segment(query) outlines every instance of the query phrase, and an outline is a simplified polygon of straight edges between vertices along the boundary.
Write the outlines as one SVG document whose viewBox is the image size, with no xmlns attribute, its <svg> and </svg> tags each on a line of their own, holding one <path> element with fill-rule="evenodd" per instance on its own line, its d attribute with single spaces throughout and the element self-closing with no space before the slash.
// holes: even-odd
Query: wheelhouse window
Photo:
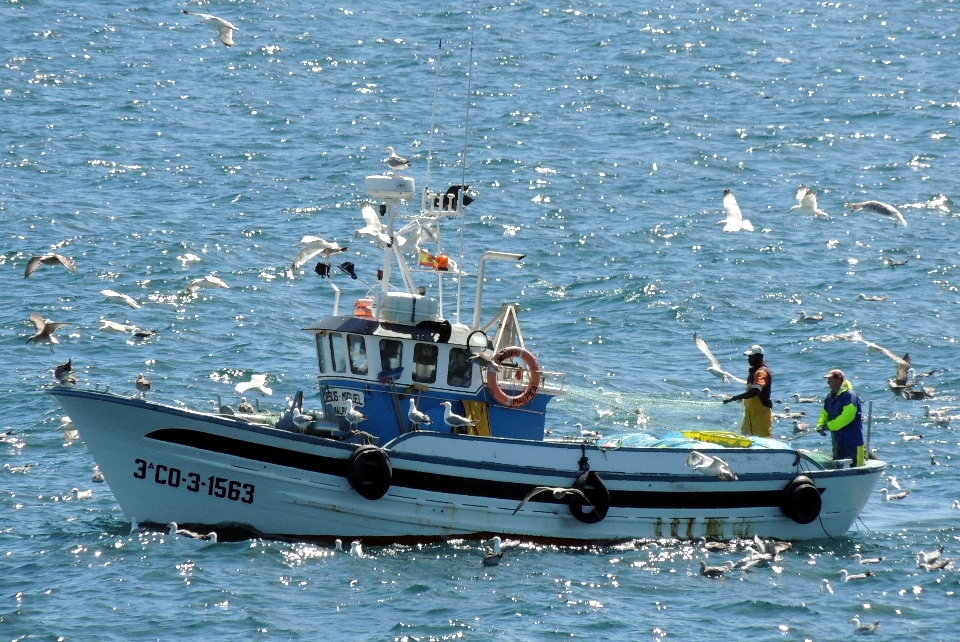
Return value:
<svg viewBox="0 0 960 642">
<path fill-rule="evenodd" d="M 447 377 L 447 384 L 451 386 L 462 387 L 467 387 L 471 385 L 472 379 L 473 363 L 468 360 L 470 353 L 468 350 L 460 348 L 451 348 L 449 354 Z"/>
<path fill-rule="evenodd" d="M 330 333 L 329 338 L 330 352 L 333 370 L 336 372 L 346 372 L 346 347 L 343 335 L 340 333 Z"/>
<path fill-rule="evenodd" d="M 368 363 L 364 337 L 357 335 L 348 335 L 347 339 L 349 354 L 351 371 L 353 374 L 364 375 L 368 374 Z"/>
<path fill-rule="evenodd" d="M 401 367 L 402 361 L 402 342 L 397 340 L 381 339 L 379 343 L 381 366 L 381 372 L 395 371 Z"/>
<path fill-rule="evenodd" d="M 323 337 L 322 333 L 317 333 L 315 336 L 316 350 L 317 354 L 319 371 L 322 373 L 326 371 L 326 368 L 324 352 Z"/>
<path fill-rule="evenodd" d="M 414 382 L 421 383 L 434 383 L 436 380 L 436 370 L 438 354 L 438 348 L 434 345 L 417 343 L 414 348 L 413 362 L 414 364 L 412 378 Z"/>
</svg>

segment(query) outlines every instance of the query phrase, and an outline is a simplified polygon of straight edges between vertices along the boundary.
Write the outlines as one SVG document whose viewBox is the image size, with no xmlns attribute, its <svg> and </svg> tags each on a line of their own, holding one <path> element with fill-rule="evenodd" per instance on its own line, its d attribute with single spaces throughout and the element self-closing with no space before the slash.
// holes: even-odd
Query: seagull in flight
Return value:
<svg viewBox="0 0 960 642">
<path fill-rule="evenodd" d="M 260 391 L 262 396 L 267 396 L 272 395 L 272 389 L 266 386 L 267 374 L 252 374 L 249 382 L 244 382 L 238 383 L 235 387 L 235 392 L 238 394 L 242 394 L 248 390 L 256 388 Z"/>
<path fill-rule="evenodd" d="M 328 263 L 331 256 L 337 253 L 347 251 L 348 247 L 340 247 L 338 243 L 334 242 L 329 242 L 319 237 L 307 235 L 303 237 L 298 245 L 302 247 L 294 259 L 290 270 L 297 270 L 308 261 L 319 254 L 324 262 Z"/>
<path fill-rule="evenodd" d="M 723 225 L 723 232 L 736 232 L 742 230 L 753 232 L 754 228 L 749 220 L 744 219 L 735 197 L 730 189 L 725 189 L 724 192 L 723 202 L 726 218 L 716 223 L 715 225 Z"/>
<path fill-rule="evenodd" d="M 824 211 L 818 208 L 816 194 L 813 190 L 801 184 L 796 195 L 798 205 L 792 207 L 788 212 L 796 210 L 801 214 L 812 214 L 817 218 L 823 220 L 828 219 L 829 215 Z"/>
<path fill-rule="evenodd" d="M 846 207 L 852 211 L 863 211 L 872 213 L 887 217 L 893 220 L 895 229 L 899 223 L 907 228 L 907 223 L 900 211 L 895 206 L 878 201 L 872 200 L 858 203 L 847 203 Z"/>
<path fill-rule="evenodd" d="M 239 29 L 229 22 L 211 14 L 199 13 L 192 12 L 185 10 L 181 10 L 184 14 L 197 16 L 203 23 L 208 24 L 217 29 L 220 41 L 228 48 L 234 45 L 232 34 L 233 31 L 239 31 Z"/>
<path fill-rule="evenodd" d="M 391 145 L 382 150 L 390 155 L 382 161 L 387 164 L 388 168 L 393 172 L 398 171 L 402 171 L 409 168 L 410 164 L 408 160 L 396 154 L 395 150 Z"/>
<path fill-rule="evenodd" d="M 735 376 L 725 371 L 721 368 L 719 363 L 710 350 L 704 340 L 694 333 L 694 338 L 697 348 L 707 357 L 711 364 L 706 370 L 721 379 L 725 384 L 730 379 L 745 385 L 746 381 Z"/>
<path fill-rule="evenodd" d="M 550 492 L 556 500 L 560 500 L 570 496 L 579 498 L 592 507 L 592 503 L 581 490 L 574 488 L 539 486 L 530 491 L 521 501 L 514 510 L 513 516 L 531 499 L 537 495 L 546 492 Z"/>
<path fill-rule="evenodd" d="M 709 476 L 715 476 L 722 480 L 729 478 L 734 480 L 738 480 L 737 475 L 731 470 L 726 462 L 718 457 L 712 457 L 696 451 L 691 451 L 685 465 L 693 470 Z"/>
<path fill-rule="evenodd" d="M 29 320 L 32 322 L 36 329 L 36 333 L 27 339 L 27 343 L 35 342 L 36 343 L 45 343 L 50 344 L 50 351 L 53 352 L 52 344 L 55 343 L 59 344 L 59 340 L 54 335 L 57 329 L 70 325 L 69 323 L 57 323 L 45 321 L 39 313 L 35 312 L 29 316 Z"/>
<path fill-rule="evenodd" d="M 368 238 L 377 242 L 382 245 L 391 245 L 391 239 L 383 231 L 383 226 L 373 206 L 369 203 L 364 202 L 361 206 L 361 212 L 366 225 L 356 231 L 354 237 L 355 240 L 361 236 Z"/>
<path fill-rule="evenodd" d="M 114 303 L 118 303 L 126 305 L 134 309 L 138 309 L 142 306 L 128 295 L 119 293 L 112 290 L 106 289 L 99 292 L 105 297 L 107 301 Z"/>
<path fill-rule="evenodd" d="M 229 289 L 229 286 L 221 279 L 213 275 L 209 275 L 204 277 L 193 280 L 188 283 L 187 290 L 188 294 L 194 294 L 199 289 L 209 289 L 218 288 Z"/>
<path fill-rule="evenodd" d="M 29 277 L 41 264 L 50 266 L 54 266 L 61 264 L 69 270 L 73 274 L 78 274 L 73 260 L 56 253 L 47 254 L 33 257 L 28 261 L 24 274 L 24 278 Z"/>
</svg>

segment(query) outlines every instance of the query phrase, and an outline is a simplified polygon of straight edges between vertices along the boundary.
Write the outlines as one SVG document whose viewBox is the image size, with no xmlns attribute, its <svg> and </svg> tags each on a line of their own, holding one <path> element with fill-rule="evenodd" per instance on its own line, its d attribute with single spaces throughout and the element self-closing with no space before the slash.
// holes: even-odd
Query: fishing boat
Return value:
<svg viewBox="0 0 960 642">
<path fill-rule="evenodd" d="M 318 366 L 318 390 L 298 394 L 282 413 L 200 411 L 89 388 L 59 385 L 50 392 L 72 419 L 126 516 L 134 523 L 168 524 L 292 538 L 364 538 L 365 542 L 423 541 L 496 535 L 565 542 L 602 542 L 651 537 L 730 539 L 756 536 L 798 540 L 843 536 L 857 518 L 886 465 L 872 458 L 857 468 L 822 453 L 797 449 L 786 442 L 719 432 L 706 425 L 685 425 L 659 436 L 627 431 L 619 435 L 554 437 L 546 431 L 549 401 L 565 393 L 564 375 L 547 371 L 525 346 L 516 305 L 504 304 L 490 319 L 482 320 L 484 272 L 489 261 L 520 261 L 524 256 L 501 251 L 484 252 L 476 264 L 474 306 L 470 323 L 460 321 L 464 272 L 443 250 L 438 228 L 446 221 L 461 221 L 472 198 L 463 183 L 441 193 L 425 188 L 418 195 L 413 177 L 392 172 L 365 178 L 364 218 L 383 255 L 376 283 L 367 284 L 348 261 L 335 271 L 318 264 L 317 272 L 329 277 L 333 309 L 303 329 Z M 342 306 L 339 280 L 366 292 Z M 455 302 L 456 315 L 448 319 L 444 307 Z"/>
</svg>

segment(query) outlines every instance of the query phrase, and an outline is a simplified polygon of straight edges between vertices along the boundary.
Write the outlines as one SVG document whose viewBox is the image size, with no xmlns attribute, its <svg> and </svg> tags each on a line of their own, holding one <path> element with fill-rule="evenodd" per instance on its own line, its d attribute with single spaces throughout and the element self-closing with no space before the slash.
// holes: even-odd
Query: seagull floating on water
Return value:
<svg viewBox="0 0 960 642">
<path fill-rule="evenodd" d="M 79 437 L 79 433 L 75 425 L 68 415 L 61 418 L 61 425 L 56 428 L 57 431 L 62 431 L 67 445 L 71 444 L 73 441 Z"/>
<path fill-rule="evenodd" d="M 492 538 L 493 549 L 487 549 L 487 551 L 482 559 L 482 566 L 496 566 L 500 564 L 503 554 L 501 547 L 501 539 L 498 535 Z"/>
<path fill-rule="evenodd" d="M 463 428 L 467 428 L 475 426 L 476 422 L 466 417 L 458 415 L 452 412 L 452 407 L 451 402 L 445 401 L 440 405 L 443 405 L 445 409 L 444 414 L 444 423 L 455 431 Z"/>
<path fill-rule="evenodd" d="M 742 230 L 753 232 L 754 228 L 749 220 L 743 218 L 741 211 L 735 198 L 731 190 L 725 188 L 724 193 L 723 202 L 726 218 L 716 223 L 715 225 L 723 225 L 723 232 L 736 232 Z"/>
<path fill-rule="evenodd" d="M 51 266 L 62 265 L 68 269 L 72 274 L 77 274 L 74 261 L 59 254 L 53 253 L 37 256 L 33 256 L 27 263 L 24 274 L 24 278 L 29 277 L 41 264 Z"/>
<path fill-rule="evenodd" d="M 402 171 L 409 168 L 410 164 L 408 160 L 396 154 L 395 150 L 391 145 L 382 150 L 390 155 L 382 161 L 387 164 L 388 168 L 393 172 Z"/>
<path fill-rule="evenodd" d="M 798 393 L 794 393 L 794 398 L 797 403 L 819 403 L 820 401 L 819 396 L 807 397 L 803 397 Z"/>
<path fill-rule="evenodd" d="M 818 208 L 816 194 L 813 190 L 801 184 L 796 195 L 798 205 L 791 207 L 788 212 L 796 210 L 801 214 L 810 214 L 821 220 L 828 219 L 829 215 L 824 211 Z"/>
<path fill-rule="evenodd" d="M 725 573 L 730 570 L 730 566 L 708 566 L 705 561 L 701 560 L 700 565 L 700 575 L 712 578 L 722 578 Z"/>
<path fill-rule="evenodd" d="M 27 464 L 20 466 L 12 466 L 8 463 L 5 463 L 3 468 L 9 470 L 11 474 L 26 474 L 32 465 L 33 464 Z"/>
<path fill-rule="evenodd" d="M 863 558 L 861 553 L 855 553 L 853 556 L 859 564 L 863 565 L 878 564 L 885 559 L 883 556 L 874 558 Z"/>
<path fill-rule="evenodd" d="M 107 289 L 99 291 L 109 302 L 123 304 L 135 309 L 143 307 L 128 295 L 119 293 L 112 290 Z"/>
<path fill-rule="evenodd" d="M 228 48 L 234 45 L 232 34 L 233 31 L 239 31 L 239 29 L 229 22 L 211 14 L 199 13 L 191 12 L 186 10 L 182 10 L 183 14 L 193 15 L 201 19 L 201 22 L 212 26 L 217 29 L 220 41 Z"/>
<path fill-rule="evenodd" d="M 98 331 L 131 334 L 139 329 L 135 325 L 127 325 L 100 318 Z"/>
<path fill-rule="evenodd" d="M 735 376 L 725 371 L 721 368 L 719 363 L 712 353 L 704 340 L 694 333 L 694 340 L 697 347 L 708 359 L 711 365 L 706 370 L 719 378 L 725 383 L 730 379 L 745 385 L 746 381 Z"/>
<path fill-rule="evenodd" d="M 80 491 L 78 488 L 74 487 L 71 491 L 74 500 L 80 500 L 91 499 L 93 496 L 93 491 L 91 490 Z"/>
<path fill-rule="evenodd" d="M 408 418 L 412 425 L 418 430 L 422 424 L 430 425 L 432 424 L 432 420 L 427 414 L 420 411 L 417 407 L 414 399 L 411 396 L 409 405 Z"/>
<path fill-rule="evenodd" d="M 881 302 L 886 300 L 887 296 L 868 296 L 862 293 L 858 295 L 858 300 L 867 301 L 877 302 Z"/>
<path fill-rule="evenodd" d="M 820 593 L 828 592 L 830 595 L 834 594 L 834 590 L 830 584 L 828 579 L 824 578 L 821 583 L 819 590 Z"/>
<path fill-rule="evenodd" d="M 57 323 L 45 321 L 39 313 L 35 312 L 28 317 L 35 327 L 36 333 L 27 339 L 27 343 L 45 343 L 49 344 L 51 353 L 53 350 L 52 344 L 55 343 L 59 344 L 60 342 L 54 335 L 57 329 L 70 325 L 69 323 Z"/>
<path fill-rule="evenodd" d="M 846 582 L 864 579 L 876 575 L 871 571 L 866 571 L 865 573 L 855 574 L 850 574 L 846 569 L 842 569 L 835 574 L 844 576 L 842 581 Z"/>
<path fill-rule="evenodd" d="M 909 489 L 904 490 L 898 493 L 890 494 L 888 488 L 882 488 L 878 492 L 884 494 L 887 501 L 901 500 L 905 498 L 913 492 Z"/>
<path fill-rule="evenodd" d="M 862 634 L 873 633 L 879 626 L 880 622 L 878 620 L 871 624 L 861 624 L 859 617 L 855 615 L 848 623 L 855 623 L 855 633 Z"/>
<path fill-rule="evenodd" d="M 941 544 L 937 549 L 928 553 L 924 552 L 917 553 L 916 556 L 919 564 L 929 564 L 937 560 L 941 557 L 944 548 Z"/>
<path fill-rule="evenodd" d="M 364 557 L 360 541 L 351 541 L 351 547 L 349 553 L 351 556 L 360 558 Z"/>
<path fill-rule="evenodd" d="M 235 387 L 235 391 L 237 394 L 241 394 L 251 389 L 258 389 L 261 393 L 262 396 L 267 396 L 272 395 L 272 389 L 266 386 L 267 374 L 252 374 L 249 382 L 240 382 Z"/>
<path fill-rule="evenodd" d="M 692 470 L 708 476 L 715 476 L 722 480 L 726 480 L 730 478 L 734 480 L 738 480 L 737 475 L 731 470 L 726 462 L 718 457 L 709 456 L 694 450 L 691 452 L 686 461 L 686 466 L 691 468 Z"/>
<path fill-rule="evenodd" d="M 863 211 L 872 213 L 887 217 L 893 220 L 895 229 L 900 223 L 907 228 L 907 223 L 902 215 L 897 208 L 892 205 L 878 201 L 873 200 L 857 203 L 847 203 L 846 207 L 852 211 Z"/>
<path fill-rule="evenodd" d="M 185 529 L 181 529 L 175 521 L 168 524 L 168 531 L 169 535 L 174 536 L 178 535 L 199 540 L 208 540 L 213 543 L 218 543 L 218 538 L 216 532 L 211 532 L 207 534 L 201 534 Z"/>
<path fill-rule="evenodd" d="M 822 312 L 818 314 L 806 314 L 804 310 L 801 309 L 798 314 L 798 321 L 803 322 L 818 322 L 823 320 L 823 316 Z"/>
<path fill-rule="evenodd" d="M 95 465 L 92 471 L 91 478 L 91 482 L 98 483 L 104 483 L 105 479 L 98 465 Z"/>
<path fill-rule="evenodd" d="M 924 435 L 917 434 L 919 435 L 909 435 L 901 431 L 897 436 L 901 436 L 903 441 L 906 442 L 918 441 L 922 439 Z"/>
</svg>

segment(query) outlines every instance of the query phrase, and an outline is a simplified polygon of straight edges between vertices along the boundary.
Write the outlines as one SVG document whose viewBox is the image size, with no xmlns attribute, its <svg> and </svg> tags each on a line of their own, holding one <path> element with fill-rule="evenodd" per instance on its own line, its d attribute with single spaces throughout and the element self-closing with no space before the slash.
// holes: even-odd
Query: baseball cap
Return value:
<svg viewBox="0 0 960 642">
<path fill-rule="evenodd" d="M 831 378 L 837 376 L 841 379 L 845 378 L 843 371 L 839 369 L 832 369 L 823 377 L 826 379 Z"/>
<path fill-rule="evenodd" d="M 757 344 L 753 344 L 748 350 L 743 353 L 744 355 L 751 356 L 756 354 L 763 355 L 764 353 L 763 347 Z"/>
</svg>

